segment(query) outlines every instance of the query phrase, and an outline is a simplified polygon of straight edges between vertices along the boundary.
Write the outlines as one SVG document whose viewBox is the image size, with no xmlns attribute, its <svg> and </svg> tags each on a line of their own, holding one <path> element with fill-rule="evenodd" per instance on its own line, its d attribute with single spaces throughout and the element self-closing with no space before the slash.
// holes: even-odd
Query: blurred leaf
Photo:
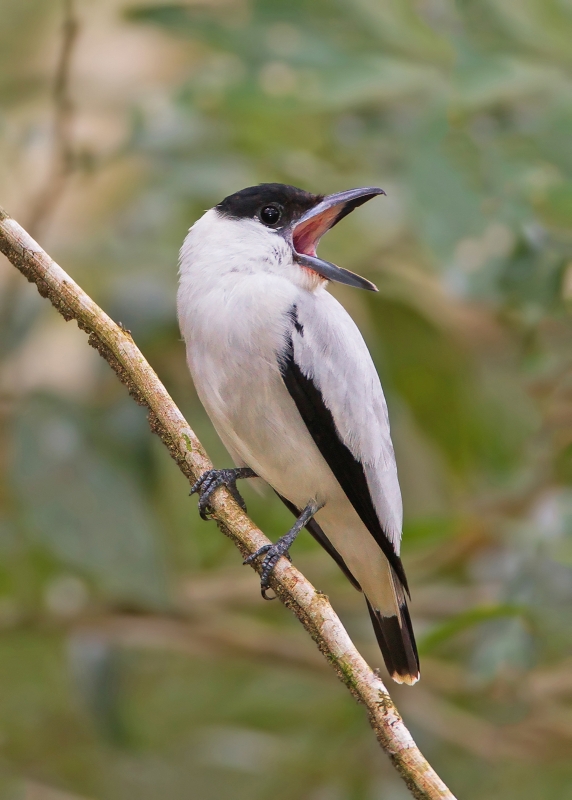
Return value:
<svg viewBox="0 0 572 800">
<path fill-rule="evenodd" d="M 504 31 L 515 41 L 529 49 L 543 56 L 569 65 L 572 61 L 572 54 L 568 45 L 572 34 L 572 15 L 566 5 L 554 0 L 488 0 L 483 5 L 502 23 Z"/>
<path fill-rule="evenodd" d="M 83 169 L 69 182 L 46 239 L 47 247 L 111 313 L 129 327 L 219 466 L 230 462 L 192 387 L 174 315 L 177 251 L 190 224 L 223 196 L 258 181 L 283 181 L 321 193 L 377 183 L 389 194 L 343 221 L 321 244 L 323 256 L 372 277 L 381 287 L 378 297 L 332 288 L 363 331 L 379 366 L 390 409 L 405 504 L 404 558 L 411 574 L 415 631 L 429 631 L 422 648 L 447 658 L 422 667 L 425 684 L 397 701 L 434 764 L 464 800 L 536 800 L 568 796 L 571 783 L 569 679 L 571 585 L 569 484 L 572 219 L 571 9 L 569 0 L 263 0 L 174 3 L 110 0 L 110 4 L 76 3 L 81 29 L 71 68 L 74 143 Z M 12 794 L 34 784 L 100 800 L 169 799 L 231 800 L 393 800 L 397 786 L 354 702 L 329 677 L 304 668 L 303 636 L 296 668 L 261 657 L 254 633 L 238 648 L 235 639 L 261 616 L 278 636 L 295 622 L 277 605 L 260 603 L 254 575 L 244 575 L 231 544 L 199 519 L 185 482 L 107 367 L 60 357 L 62 372 L 82 369 L 86 379 L 61 386 L 35 364 L 57 358 L 38 331 L 49 314 L 12 301 L 0 263 L 0 769 Z M 53 106 L 49 87 L 61 34 L 62 4 L 3 0 L 0 36 L 0 175 L 7 208 L 22 219 L 52 159 Z M 327 588 L 355 640 L 377 667 L 382 662 L 360 599 L 307 536 L 297 550 L 316 585 Z M 161 618 L 149 611 L 150 642 L 134 644 L 127 622 L 112 610 L 119 603 L 154 610 L 169 599 L 191 616 L 184 651 L 171 652 Z M 278 499 L 247 492 L 250 511 L 274 539 L 290 522 Z M 225 647 L 193 640 L 195 614 L 218 631 L 239 620 Z M 94 607 L 108 618 L 97 633 L 76 616 Z M 46 634 L 46 623 L 73 629 L 70 661 L 66 633 Z M 483 758 L 482 737 L 494 737 L 494 759 Z M 423 712 L 423 692 L 432 697 L 432 713 Z M 45 398 L 46 386 L 66 399 Z"/>
<path fill-rule="evenodd" d="M 471 661 L 472 668 L 477 679 L 484 682 L 490 681 L 498 675 L 506 671 L 522 673 L 533 665 L 534 657 L 534 644 L 531 634 L 531 628 L 524 615 L 520 614 L 511 618 L 486 622 L 480 630 L 480 640 L 474 650 Z"/>
<path fill-rule="evenodd" d="M 546 224 L 567 230 L 572 227 L 572 183 L 565 183 L 563 182 L 549 188 L 543 196 L 536 203 L 536 207 L 539 212 L 541 218 Z"/>
<path fill-rule="evenodd" d="M 420 14 L 420 7 L 409 0 L 389 0 L 381 4 L 373 0 L 356 0 L 351 9 L 357 19 L 361 19 L 368 32 L 375 32 L 380 41 L 405 54 L 411 58 L 447 65 L 451 63 L 453 55 L 451 44 L 438 28 L 439 26 L 430 26 Z M 443 8 L 439 21 L 442 25 L 448 15 Z"/>
<path fill-rule="evenodd" d="M 150 509 L 130 476 L 100 458 L 86 440 L 70 414 L 47 399 L 38 399 L 22 409 L 17 422 L 15 459 L 12 479 L 21 503 L 21 514 L 31 542 L 50 551 L 64 563 L 82 570 L 94 577 L 104 592 L 117 601 L 161 607 L 166 601 L 165 575 L 156 526 Z"/>
<path fill-rule="evenodd" d="M 472 470 L 489 470 L 500 473 L 507 470 L 518 454 L 519 428 L 522 423 L 517 417 L 510 420 L 508 411 L 501 411 L 501 406 L 487 398 L 467 354 L 419 313 L 400 303 L 392 303 L 376 297 L 375 302 L 370 301 L 372 320 L 383 342 L 382 363 L 382 376 L 386 376 L 392 387 L 405 399 L 422 430 L 433 439 L 444 452 L 454 472 L 466 475 Z"/>
<path fill-rule="evenodd" d="M 423 637 L 418 644 L 421 655 L 435 651 L 441 644 L 446 642 L 458 634 L 482 623 L 495 619 L 507 617 L 517 617 L 521 619 L 529 620 L 530 614 L 526 607 L 507 605 L 502 605 L 474 608 L 451 617 Z"/>
<path fill-rule="evenodd" d="M 321 74 L 315 85 L 300 93 L 301 98 L 318 108 L 351 110 L 361 107 L 384 105 L 397 100 L 401 102 L 413 100 L 424 104 L 439 96 L 444 87 L 439 72 L 431 67 L 417 65 L 403 60 L 371 54 L 363 57 L 353 57 L 349 63 L 339 64 Z"/>
<path fill-rule="evenodd" d="M 101 735 L 112 744 L 125 745 L 128 739 L 121 712 L 121 655 L 113 644 L 96 634 L 83 633 L 72 637 L 68 644 L 68 655 L 71 669 L 83 702 L 90 713 Z"/>
</svg>

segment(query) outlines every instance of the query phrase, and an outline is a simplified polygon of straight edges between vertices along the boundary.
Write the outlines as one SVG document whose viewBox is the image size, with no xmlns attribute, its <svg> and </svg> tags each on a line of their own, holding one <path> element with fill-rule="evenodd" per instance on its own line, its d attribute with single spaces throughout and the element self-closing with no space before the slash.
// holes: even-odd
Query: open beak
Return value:
<svg viewBox="0 0 572 800">
<path fill-rule="evenodd" d="M 382 189 L 370 187 L 350 190 L 329 195 L 302 216 L 295 224 L 292 231 L 292 240 L 295 253 L 295 259 L 301 266 L 311 269 L 326 279 L 358 288 L 377 291 L 377 287 L 369 281 L 349 271 L 317 257 L 316 248 L 321 237 L 344 217 L 356 208 L 374 197 L 385 193 Z"/>
</svg>

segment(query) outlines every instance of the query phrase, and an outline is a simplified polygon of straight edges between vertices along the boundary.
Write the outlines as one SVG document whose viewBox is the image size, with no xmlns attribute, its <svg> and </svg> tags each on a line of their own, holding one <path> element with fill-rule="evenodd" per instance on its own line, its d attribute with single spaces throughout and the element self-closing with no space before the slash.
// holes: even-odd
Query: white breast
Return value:
<svg viewBox="0 0 572 800">
<path fill-rule="evenodd" d="M 194 225 L 181 251 L 178 317 L 187 349 L 187 360 L 198 394 L 223 442 L 237 463 L 246 464 L 284 496 L 304 508 L 310 496 L 327 495 L 339 490 L 335 479 L 307 430 L 285 386 L 279 371 L 277 356 L 284 348 L 292 323 L 288 313 L 303 291 L 286 276 L 267 270 L 268 249 L 265 241 L 257 248 L 257 239 L 248 238 L 248 246 L 243 249 L 234 237 L 232 257 L 223 245 L 209 247 L 207 257 L 204 234 Z M 275 243 L 278 250 L 281 246 L 281 239 Z"/>
<path fill-rule="evenodd" d="M 300 510 L 313 498 L 326 505 L 315 516 L 327 536 L 344 559 L 375 607 L 390 615 L 395 613 L 395 596 L 385 556 L 353 508 L 318 449 L 283 381 L 277 357 L 292 334 L 298 343 L 299 357 L 305 363 L 309 356 L 296 338 L 290 313 L 296 305 L 315 359 L 314 364 L 305 364 L 316 383 L 328 395 L 329 405 L 345 443 L 364 466 L 382 524 L 398 546 L 401 527 L 401 504 L 383 394 L 367 349 L 352 320 L 324 290 L 310 285 L 311 277 L 292 262 L 292 250 L 280 236 L 263 230 L 254 222 L 225 220 L 210 210 L 191 230 L 181 251 L 178 313 L 181 330 L 186 343 L 188 364 L 201 400 L 218 433 L 237 465 L 247 465 Z"/>
</svg>

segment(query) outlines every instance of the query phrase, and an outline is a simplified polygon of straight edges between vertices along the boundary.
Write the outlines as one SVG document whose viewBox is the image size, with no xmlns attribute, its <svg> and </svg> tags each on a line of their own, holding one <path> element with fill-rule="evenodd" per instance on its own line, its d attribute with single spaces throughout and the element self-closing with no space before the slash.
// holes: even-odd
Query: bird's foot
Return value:
<svg viewBox="0 0 572 800">
<path fill-rule="evenodd" d="M 190 495 L 199 492 L 200 496 L 198 506 L 199 512 L 202 519 L 206 520 L 210 518 L 209 507 L 209 501 L 215 490 L 222 486 L 226 487 L 243 510 L 246 511 L 246 505 L 236 486 L 236 480 L 244 478 L 258 477 L 250 468 L 233 468 L 235 469 L 208 470 L 199 478 L 191 488 Z"/>
<path fill-rule="evenodd" d="M 298 531 L 293 528 L 274 544 L 268 544 L 263 546 L 244 560 L 242 564 L 246 565 L 251 563 L 259 557 L 265 555 L 260 573 L 261 583 L 261 595 L 266 600 L 276 599 L 273 597 L 268 597 L 266 593 L 270 587 L 269 584 L 270 577 L 280 557 L 284 556 L 290 560 L 292 560 L 288 551 L 297 535 Z"/>
<path fill-rule="evenodd" d="M 262 597 L 266 600 L 276 599 L 273 597 L 268 597 L 266 593 L 270 587 L 269 582 L 272 573 L 280 557 L 285 556 L 291 561 L 291 558 L 288 551 L 300 531 L 319 509 L 320 505 L 314 501 L 311 501 L 300 515 L 291 529 L 274 544 L 268 544 L 263 546 L 244 560 L 243 564 L 249 564 L 259 557 L 265 555 L 260 573 L 261 583 L 261 591 Z"/>
</svg>

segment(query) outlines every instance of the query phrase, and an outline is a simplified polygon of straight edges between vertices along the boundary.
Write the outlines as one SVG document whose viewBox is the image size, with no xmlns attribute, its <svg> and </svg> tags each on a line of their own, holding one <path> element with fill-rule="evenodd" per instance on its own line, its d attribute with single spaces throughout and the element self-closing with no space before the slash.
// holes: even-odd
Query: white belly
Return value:
<svg viewBox="0 0 572 800">
<path fill-rule="evenodd" d="M 223 282 L 204 303 L 196 304 L 188 315 L 189 325 L 184 328 L 188 362 L 198 394 L 223 442 L 235 460 L 250 467 L 277 491 L 302 509 L 312 498 L 324 503 L 331 497 L 338 484 L 306 428 L 280 374 L 278 355 L 284 349 L 291 324 L 288 314 L 296 300 L 298 290 L 287 281 L 268 278 L 267 283 L 258 276 L 250 280 L 247 276 L 238 282 L 233 275 L 231 287 L 227 291 Z"/>
<path fill-rule="evenodd" d="M 250 237 L 240 253 L 240 270 L 221 260 L 210 263 L 212 246 L 207 259 L 198 229 L 195 238 L 189 235 L 182 255 L 178 305 L 179 319 L 187 347 L 188 363 L 200 398 L 227 449 L 238 465 L 246 465 L 295 506 L 302 510 L 312 499 L 323 505 L 316 519 L 376 608 L 395 608 L 389 596 L 391 582 L 385 557 L 347 498 L 308 431 L 282 379 L 277 356 L 283 352 L 292 327 L 290 313 L 296 304 L 303 303 L 306 291 L 287 277 L 287 263 L 284 276 L 263 268 L 264 259 L 258 264 L 251 256 L 253 243 Z M 328 303 L 328 313 L 338 314 L 344 335 L 351 339 L 353 351 L 366 364 L 364 389 L 366 396 L 375 371 L 355 326 Z M 379 387 L 377 402 L 384 414 L 383 397 Z"/>
<path fill-rule="evenodd" d="M 198 393 L 223 442 L 235 460 L 250 467 L 273 488 L 301 509 L 314 499 L 321 503 L 327 503 L 339 489 L 339 484 L 316 446 L 287 390 L 277 367 L 271 368 L 266 362 L 260 362 L 254 366 L 253 372 L 247 371 L 240 374 L 235 363 L 233 379 L 218 387 L 216 403 L 208 393 L 202 393 L 200 377 L 197 382 Z M 255 380 L 250 376 L 256 374 Z"/>
</svg>

